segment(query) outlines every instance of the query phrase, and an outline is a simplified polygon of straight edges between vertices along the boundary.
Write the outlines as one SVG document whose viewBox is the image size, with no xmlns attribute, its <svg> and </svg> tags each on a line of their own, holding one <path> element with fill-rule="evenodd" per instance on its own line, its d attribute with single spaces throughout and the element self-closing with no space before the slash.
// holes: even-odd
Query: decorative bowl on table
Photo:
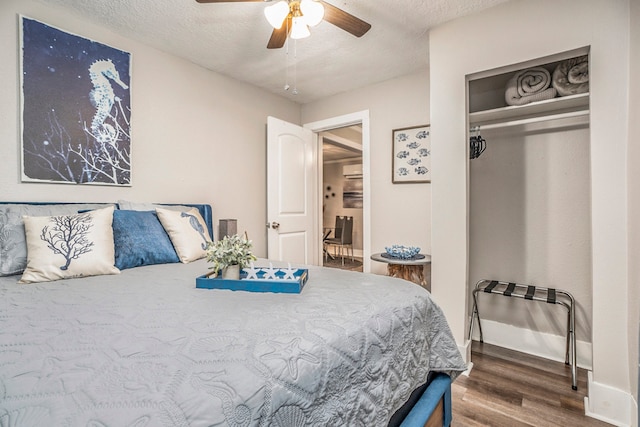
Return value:
<svg viewBox="0 0 640 427">
<path fill-rule="evenodd" d="M 391 257 L 395 258 L 404 259 L 409 259 L 413 258 L 418 255 L 420 251 L 420 247 L 411 246 L 397 245 L 393 245 L 385 248 L 386 254 Z"/>
</svg>

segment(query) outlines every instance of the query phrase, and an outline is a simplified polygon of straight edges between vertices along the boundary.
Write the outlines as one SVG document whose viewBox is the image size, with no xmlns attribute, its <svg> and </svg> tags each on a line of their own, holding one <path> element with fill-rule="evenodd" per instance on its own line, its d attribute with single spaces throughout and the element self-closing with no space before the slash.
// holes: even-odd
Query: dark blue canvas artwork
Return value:
<svg viewBox="0 0 640 427">
<path fill-rule="evenodd" d="M 121 185 L 131 185 L 130 92 L 130 54 L 94 41 L 62 31 L 32 19 L 21 17 L 22 113 L 22 181 L 38 181 L 85 184 Z"/>
</svg>

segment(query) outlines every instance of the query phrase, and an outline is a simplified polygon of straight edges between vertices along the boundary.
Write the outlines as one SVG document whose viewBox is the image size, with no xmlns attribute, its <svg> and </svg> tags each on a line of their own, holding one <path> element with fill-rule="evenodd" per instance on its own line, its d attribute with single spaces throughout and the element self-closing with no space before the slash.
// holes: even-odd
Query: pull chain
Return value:
<svg viewBox="0 0 640 427">
<path fill-rule="evenodd" d="M 297 85 L 297 40 L 294 40 L 294 67 L 293 74 L 294 72 L 293 82 L 294 86 L 292 92 L 293 96 L 298 94 Z"/>
<path fill-rule="evenodd" d="M 287 37 L 285 41 L 285 80 L 284 91 L 288 91 L 290 87 L 289 82 L 289 49 L 289 37 Z M 289 22 L 288 18 L 286 21 L 287 30 L 287 34 L 289 33 L 288 28 Z"/>
<path fill-rule="evenodd" d="M 285 43 L 285 81 L 284 90 L 288 91 L 291 87 L 289 83 L 289 68 L 291 67 L 290 62 L 290 54 L 289 49 L 290 41 L 290 37 L 287 37 Z M 297 84 L 297 40 L 294 40 L 293 53 L 293 84 L 292 95 L 298 95 Z M 289 20 L 287 20 L 287 35 L 288 33 L 288 26 Z"/>
</svg>

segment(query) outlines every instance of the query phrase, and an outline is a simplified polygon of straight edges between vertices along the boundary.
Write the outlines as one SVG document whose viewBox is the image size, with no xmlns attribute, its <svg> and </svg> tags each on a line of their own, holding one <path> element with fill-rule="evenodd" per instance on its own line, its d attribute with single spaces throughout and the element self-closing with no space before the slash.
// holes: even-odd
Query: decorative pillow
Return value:
<svg viewBox="0 0 640 427">
<path fill-rule="evenodd" d="M 162 208 L 155 208 L 159 219 L 168 234 L 181 262 L 186 263 L 205 257 L 207 244 L 211 239 L 205 222 L 197 209 L 193 208 L 186 212 L 182 212 L 174 211 Z"/>
<path fill-rule="evenodd" d="M 107 204 L 45 204 L 41 205 L 25 204 L 0 204 L 0 276 L 5 276 L 23 273 L 27 263 L 27 246 L 24 227 L 23 216 L 46 216 L 75 214 L 81 209 L 97 209 L 113 205 Z"/>
<path fill-rule="evenodd" d="M 78 277 L 106 274 L 116 274 L 120 272 L 114 265 L 114 245 L 112 223 L 114 208 L 110 207 L 84 213 L 46 217 L 23 217 L 27 244 L 27 265 L 19 283 L 31 283 Z"/>
<path fill-rule="evenodd" d="M 154 211 L 117 210 L 113 214 L 113 232 L 115 252 L 115 266 L 121 270 L 146 265 L 180 262 L 172 243 Z"/>
</svg>

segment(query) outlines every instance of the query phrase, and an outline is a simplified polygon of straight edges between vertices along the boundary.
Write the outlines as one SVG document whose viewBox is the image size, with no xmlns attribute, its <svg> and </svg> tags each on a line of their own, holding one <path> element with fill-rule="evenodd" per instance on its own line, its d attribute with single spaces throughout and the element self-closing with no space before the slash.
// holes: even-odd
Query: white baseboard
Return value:
<svg viewBox="0 0 640 427">
<path fill-rule="evenodd" d="M 482 320 L 483 337 L 484 342 L 556 361 L 565 362 L 566 337 L 531 330 L 517 327 L 489 320 Z M 588 370 L 592 369 L 592 343 L 576 340 L 576 357 L 578 366 Z M 479 329 L 476 324 L 474 328 L 473 339 L 479 341 Z"/>
<path fill-rule="evenodd" d="M 638 422 L 637 417 L 637 404 L 630 393 L 593 381 L 592 372 L 588 372 L 588 396 L 584 398 L 585 414 L 588 416 L 608 423 L 619 427 L 637 426 Z"/>
<path fill-rule="evenodd" d="M 460 374 L 468 377 L 470 374 L 473 368 L 473 362 L 468 362 L 467 365 L 467 369 L 463 372 Z"/>
<path fill-rule="evenodd" d="M 471 361 L 471 342 L 472 341 L 468 340 L 464 343 L 466 344 L 460 345 L 458 343 L 458 349 L 462 357 L 464 362 L 468 365 Z"/>
<path fill-rule="evenodd" d="M 471 360 L 471 340 L 467 340 L 464 345 L 458 345 L 458 349 L 467 368 L 462 374 L 468 377 L 473 367 L 473 364 Z"/>
</svg>

